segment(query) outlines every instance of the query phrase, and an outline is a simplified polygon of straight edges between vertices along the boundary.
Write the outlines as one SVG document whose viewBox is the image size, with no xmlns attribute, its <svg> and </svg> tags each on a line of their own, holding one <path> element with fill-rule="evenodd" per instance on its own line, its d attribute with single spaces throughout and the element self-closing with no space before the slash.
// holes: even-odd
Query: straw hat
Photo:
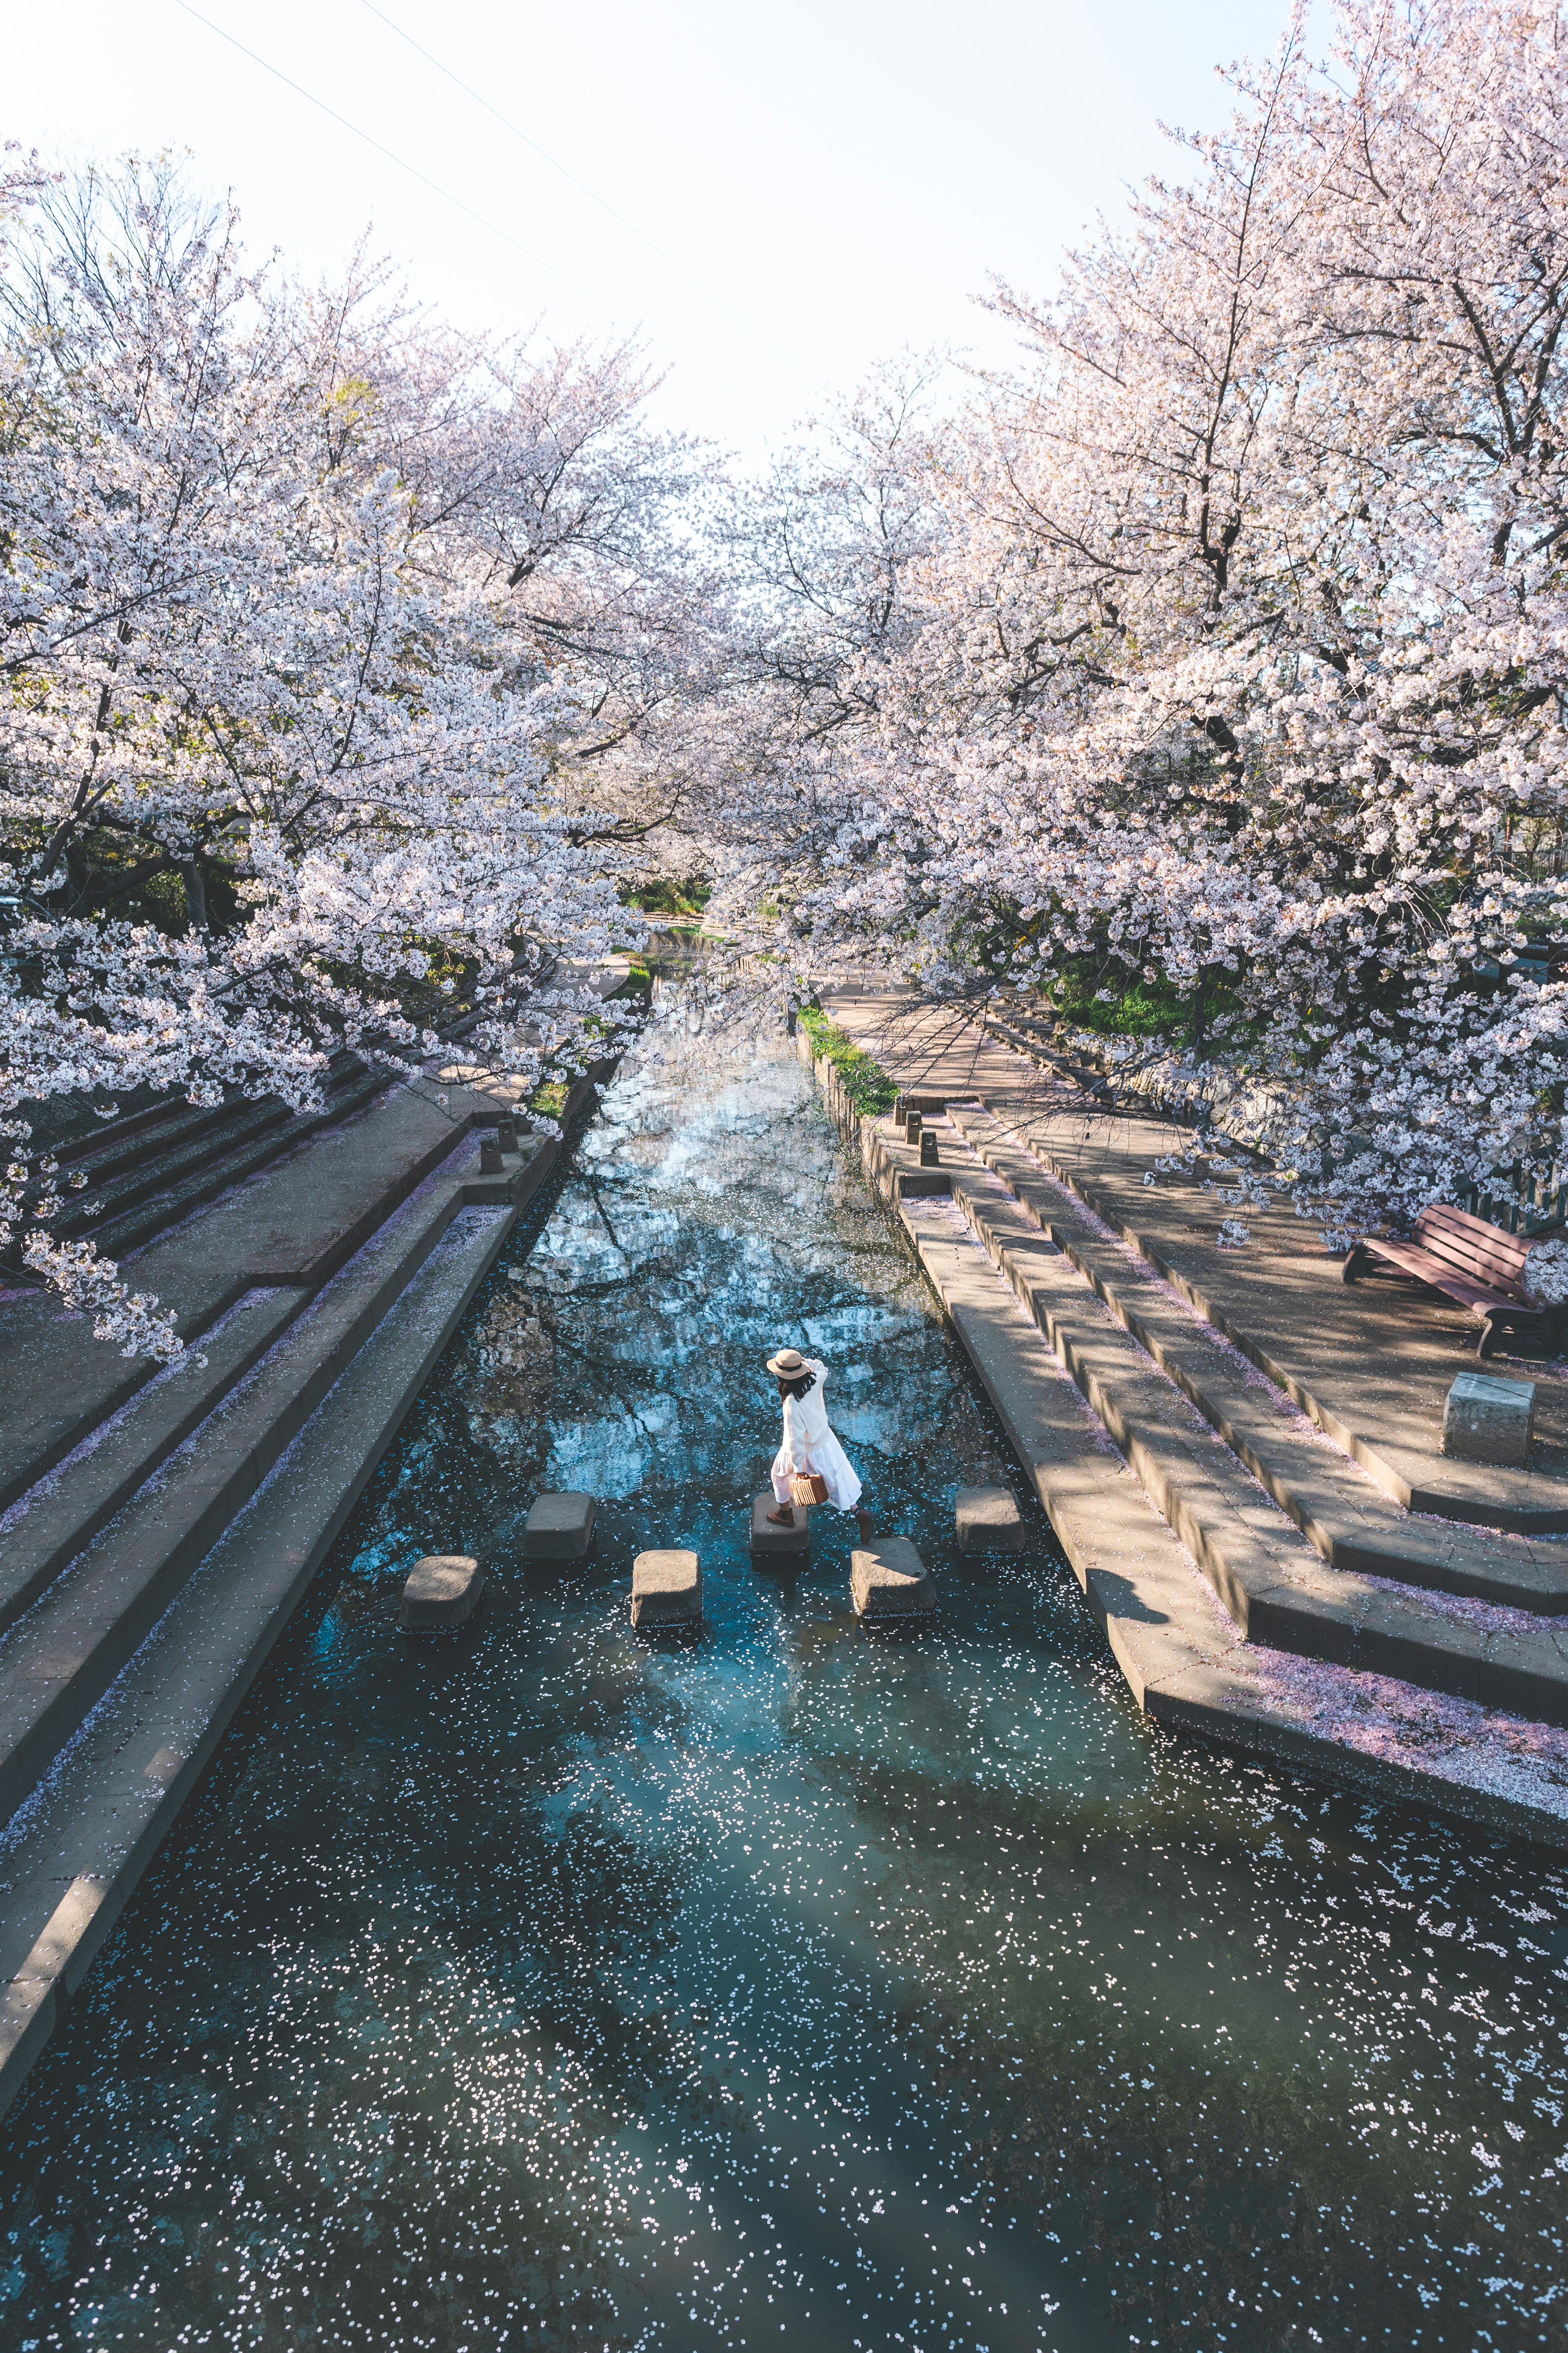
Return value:
<svg viewBox="0 0 1568 2353">
<path fill-rule="evenodd" d="M 767 1370 L 780 1379 L 793 1380 L 801 1377 L 807 1369 L 805 1361 L 795 1348 L 784 1348 L 775 1356 L 767 1360 Z"/>
</svg>

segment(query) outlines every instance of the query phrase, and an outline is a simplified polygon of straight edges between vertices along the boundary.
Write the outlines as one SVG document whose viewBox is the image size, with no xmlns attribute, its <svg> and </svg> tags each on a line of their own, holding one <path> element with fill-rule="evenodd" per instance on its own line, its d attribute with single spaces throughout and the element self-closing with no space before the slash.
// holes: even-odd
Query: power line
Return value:
<svg viewBox="0 0 1568 2353">
<path fill-rule="evenodd" d="M 799 373 L 798 362 L 736 310 L 733 306 L 541 145 L 371 1 L 361 0 L 367 10 L 511 134 L 624 228 L 792 369 Z"/>
<path fill-rule="evenodd" d="M 176 5 L 334 121 L 481 227 L 555 278 L 605 314 L 619 328 L 620 321 L 611 306 L 516 237 L 360 127 L 192 5 L 190 0 L 175 0 Z M 749 402 L 676 352 L 659 337 L 650 336 L 648 341 L 680 365 L 743 408 L 760 423 L 764 421 Z"/>
</svg>

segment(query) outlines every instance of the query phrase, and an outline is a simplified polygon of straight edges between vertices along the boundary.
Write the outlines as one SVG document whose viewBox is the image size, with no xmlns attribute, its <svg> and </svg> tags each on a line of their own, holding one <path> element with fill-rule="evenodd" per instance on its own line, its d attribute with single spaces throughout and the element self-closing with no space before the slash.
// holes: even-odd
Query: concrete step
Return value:
<svg viewBox="0 0 1568 2353">
<path fill-rule="evenodd" d="M 89 1167 L 89 1190 L 73 1202 L 54 1224 L 61 1235 L 102 1230 L 107 1225 L 229 1156 L 239 1155 L 262 1136 L 287 1124 L 292 1116 L 287 1106 L 275 1099 L 263 1102 L 232 1104 L 166 1134 L 147 1139 L 156 1149 L 126 1148 L 120 1166 L 104 1173 Z"/>
<path fill-rule="evenodd" d="M 1181 1390 L 1322 1556 L 1334 1567 L 1546 1615 L 1568 1613 L 1568 1545 L 1547 1538 L 1504 1535 L 1489 1528 L 1411 1517 L 1199 1317 L 1128 1245 L 1116 1240 L 996 1119 L 957 1106 L 951 1114 L 954 1128 L 1155 1363 Z"/>
<path fill-rule="evenodd" d="M 179 1219 L 121 1268 L 127 1280 L 177 1310 L 180 1335 L 195 1350 L 237 1302 L 258 1288 L 314 1293 L 377 1230 L 419 1184 L 452 1155 L 471 1124 L 407 1089 L 393 1089 L 351 1117 L 336 1116 L 242 1182 L 224 1176 L 221 1198 L 194 1218 Z M 0 1304 L 0 1394 L 4 1398 L 6 1448 L 0 1455 L 0 1508 L 41 1482 L 158 1376 L 154 1361 L 125 1358 L 90 1337 L 90 1324 L 39 1294 Z"/>
<path fill-rule="evenodd" d="M 372 1073 L 357 1055 L 341 1054 L 328 1066 L 323 1109 L 301 1124 L 279 1098 L 235 1099 L 204 1109 L 175 1097 L 82 1135 L 57 1148 L 55 1156 L 66 1170 L 87 1179 L 85 1191 L 67 1190 L 62 1212 L 51 1221 L 52 1230 L 64 1239 L 89 1232 L 100 1239 L 111 1222 L 117 1229 L 132 1210 L 167 1193 L 190 1192 L 189 1179 L 216 1164 L 238 1157 L 258 1138 L 288 1127 L 299 1135 L 324 1117 L 340 1117 L 366 1097 Z M 134 1245 L 121 1236 L 117 1246 L 123 1250 Z"/>
<path fill-rule="evenodd" d="M 952 1169 L 952 1198 L 1166 1522 L 1202 1569 L 1248 1640 L 1384 1675 L 1542 1722 L 1568 1724 L 1568 1625 L 1538 1617 L 1508 1632 L 1485 1629 L 1441 1609 L 1415 1591 L 1390 1592 L 1364 1577 L 1331 1567 L 1110 1310 L 998 1176 L 973 1155 Z"/>
<path fill-rule="evenodd" d="M 1475 1325 L 1453 1303 L 1416 1287 L 1346 1289 L 1337 1254 L 1320 1249 L 1308 1226 L 1282 1204 L 1247 1212 L 1251 1245 L 1235 1255 L 1214 1249 L 1220 1208 L 1204 1197 L 1200 1180 L 1172 1176 L 1151 1187 L 1152 1164 L 1169 1151 L 1169 1127 L 1136 1113 L 1111 1126 L 1047 1113 L 1027 1116 L 1026 1140 L 1045 1170 L 1166 1282 L 1195 1314 L 1288 1398 L 1403 1511 L 1528 1537 L 1568 1536 L 1568 1419 L 1559 1386 L 1550 1380 L 1538 1400 L 1552 1436 L 1526 1470 L 1466 1462 L 1439 1452 L 1445 1392 L 1474 1345 Z"/>
<path fill-rule="evenodd" d="M 276 1096 L 256 1100 L 235 1097 L 204 1110 L 176 1096 L 162 1104 L 157 1124 L 114 1123 L 101 1134 L 85 1138 L 70 1155 L 101 1198 L 110 1198 L 118 1185 L 204 1139 L 236 1130 L 257 1113 L 273 1122 L 291 1115 Z"/>
<path fill-rule="evenodd" d="M 64 1166 L 77 1170 L 99 1185 L 157 1155 L 184 1138 L 211 1131 L 227 1122 L 237 1106 L 230 1101 L 201 1111 L 177 1096 L 167 1097 L 146 1111 L 110 1122 L 57 1148 L 54 1156 Z"/>
<path fill-rule="evenodd" d="M 189 1212 L 278 1160 L 314 1134 L 369 1103 L 385 1088 L 385 1074 L 367 1071 L 336 1087 L 321 1111 L 299 1115 L 271 1110 L 197 1147 L 178 1169 L 171 1165 L 153 1181 L 141 1181 L 130 1196 L 118 1194 L 104 1203 L 104 1213 L 85 1227 L 106 1254 L 120 1259 L 188 1216 Z"/>
<path fill-rule="evenodd" d="M 69 1455 L 0 1514 L 0 1632 L 10 1627 L 174 1451 L 205 1420 L 308 1303 L 310 1294 L 305 1290 L 253 1288 L 205 1334 L 186 1356 L 157 1375 Z"/>
<path fill-rule="evenodd" d="M 63 1568 L 0 1639 L 0 1820 L 15 1810 L 249 1496 L 422 1265 L 477 1181 L 478 1140 L 468 1136 L 299 1314 L 252 1366 Z"/>
<path fill-rule="evenodd" d="M 1471 1727 L 1465 1755 L 1450 1755 L 1446 1773 L 1382 1736 L 1371 1750 L 1331 1728 L 1230 1636 L 1177 1538 L 1089 1412 L 1040 1333 L 968 1226 L 946 1203 L 911 1198 L 898 1213 L 1060 1542 L 1140 1708 L 1166 1725 L 1277 1757 L 1316 1777 L 1563 1848 L 1568 1845 L 1568 1821 L 1560 1807 L 1539 1802 L 1525 1775 L 1511 1794 L 1491 1725 L 1482 1716 Z M 1402 1696 L 1407 1718 L 1422 1712 L 1417 1693 Z"/>
<path fill-rule="evenodd" d="M 460 1208 L 374 1333 L 343 1370 L 238 1515 L 182 1585 L 150 1637 L 134 1651 L 30 1803 L 0 1837 L 0 2108 L 3 2112 L 169 1829 L 495 1258 L 517 1214 L 510 1205 Z"/>
<path fill-rule="evenodd" d="M 1104 1073 L 1063 1050 L 1052 1030 L 1028 1018 L 987 1008 L 981 1017 L 981 1027 L 1039 1066 L 1048 1068 L 1079 1083 L 1089 1095 L 1110 1092 Z"/>
</svg>

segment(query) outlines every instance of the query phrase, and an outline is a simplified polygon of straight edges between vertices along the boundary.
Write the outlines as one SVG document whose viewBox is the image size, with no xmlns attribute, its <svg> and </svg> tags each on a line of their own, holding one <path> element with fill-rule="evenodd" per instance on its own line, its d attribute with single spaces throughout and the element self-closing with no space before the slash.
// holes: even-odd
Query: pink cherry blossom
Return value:
<svg viewBox="0 0 1568 2353">
<path fill-rule="evenodd" d="M 717 667 L 711 572 L 687 519 L 708 478 L 702 453 L 638 421 L 649 380 L 630 349 L 500 347 L 452 334 L 404 307 L 361 255 L 339 286 L 310 290 L 244 262 L 233 208 L 195 206 L 163 164 L 73 182 L 20 169 L 5 183 L 10 239 L 0 275 L 0 630 L 6 692 L 0 712 L 1 1113 L 14 1174 L 0 1191 L 0 1240 L 26 1224 L 25 1262 L 92 1310 L 104 1335 L 163 1356 L 178 1347 L 170 1319 L 126 1293 L 88 1244 L 59 1249 L 47 1233 L 58 1194 L 26 1156 L 27 1102 L 70 1092 L 100 1106 L 133 1088 L 176 1090 L 198 1105 L 276 1092 L 295 1108 L 315 1102 L 329 1058 L 344 1046 L 412 1071 L 437 1041 L 400 1012 L 395 987 L 443 955 L 463 962 L 483 1017 L 463 1050 L 526 1082 L 598 1050 L 583 1021 L 616 1022 L 592 990 L 548 985 L 552 956 L 591 960 L 634 930 L 616 896 L 626 849 L 680 792 L 684 734 Z M 121 900 L 172 890 L 168 928 L 134 919 Z"/>
</svg>

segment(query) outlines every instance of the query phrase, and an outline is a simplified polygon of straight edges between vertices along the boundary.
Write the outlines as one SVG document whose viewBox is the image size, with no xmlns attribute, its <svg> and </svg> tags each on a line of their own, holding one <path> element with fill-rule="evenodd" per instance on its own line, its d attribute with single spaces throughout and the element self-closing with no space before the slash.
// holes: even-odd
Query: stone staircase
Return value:
<svg viewBox="0 0 1568 2353">
<path fill-rule="evenodd" d="M 1467 1522 L 1417 1518 L 1402 1507 L 1043 1165 L 1005 1124 L 979 1106 L 951 1105 L 938 1121 L 940 1166 L 923 1166 L 894 1120 L 857 1121 L 863 1160 L 880 1189 L 899 1201 L 928 1269 L 942 1286 L 941 1225 L 931 1225 L 931 1196 L 945 1195 L 990 1263 L 1137 1482 L 1147 1519 L 1142 1541 L 1177 1539 L 1247 1641 L 1368 1672 L 1546 1725 L 1568 1725 L 1568 1543 Z M 817 1067 L 842 1124 L 850 1124 L 834 1073 Z M 1048 1474 L 1039 1483 L 1054 1518 Z"/>
<path fill-rule="evenodd" d="M 4 2108 L 300 1599 L 520 1213 L 560 1155 L 554 1140 L 527 1136 L 497 1173 L 481 1170 L 479 1126 L 495 1123 L 492 1104 L 402 1088 L 363 1109 L 363 1073 L 348 1070 L 305 1152 L 270 1152 L 279 1131 L 228 1121 L 142 1122 L 94 1156 L 95 1172 L 122 1216 L 158 1214 L 168 1196 L 126 1199 L 161 1171 L 174 1190 L 218 1179 L 225 1196 L 183 1224 L 164 1218 L 136 1264 L 180 1309 L 187 1357 L 148 1378 L 35 1296 L 0 1313 L 9 1445 L 0 1527 L 0 2110 Z M 588 1079 L 569 1097 L 563 1129 L 595 1099 Z"/>
<path fill-rule="evenodd" d="M 1130 1246 L 1118 1240 L 993 1119 L 956 1108 L 953 1132 L 997 1182 L 1012 1219 L 1051 1250 L 1058 1316 L 1081 1311 L 1087 1288 L 1133 1343 L 1131 1366 L 1146 1359 L 1200 1416 L 1206 1437 L 1219 1437 L 1258 1485 L 1332 1567 L 1551 1615 L 1568 1611 L 1568 1545 L 1510 1537 L 1483 1527 L 1411 1517 L 1183 1301 Z M 1018 1289 L 1021 1261 L 1000 1227 L 992 1232 L 978 1178 L 958 1172 L 954 1189 L 990 1250 Z M 1052 1302 L 1018 1291 L 1045 1330 Z M 1066 1320 L 1055 1345 L 1066 1363 L 1076 1341 Z"/>
<path fill-rule="evenodd" d="M 0 1645 L 6 1771 L 28 1793 L 0 1838 L 0 2105 L 4 2110 L 195 1782 L 489 1266 L 516 1213 L 505 1205 L 452 1204 L 450 1183 L 435 1185 L 374 1266 L 345 1268 L 316 1333 L 291 1332 L 236 1389 L 227 1420 L 229 1490 L 204 1481 L 186 1507 L 175 1500 L 195 1467 L 202 1432 L 168 1460 L 150 1498 L 138 1497 L 126 1519 L 137 1540 L 121 1577 L 103 1551 L 68 1572 Z M 379 1285 L 408 1277 L 383 1316 L 288 1441 L 289 1379 L 302 1371 L 319 1389 Z M 265 1472 L 240 1461 L 238 1445 L 271 1405 Z"/>
<path fill-rule="evenodd" d="M 199 1208 L 374 1099 L 388 1084 L 387 1076 L 348 1053 L 335 1056 L 324 1077 L 322 1104 L 313 1111 L 295 1114 L 278 1097 L 234 1101 L 203 1111 L 176 1097 L 96 1128 L 53 1150 L 65 1181 L 63 1208 L 49 1229 L 59 1240 L 90 1238 L 105 1256 L 119 1260 Z"/>
<path fill-rule="evenodd" d="M 225 1529 L 236 1517 L 439 1241 L 476 1174 L 478 1146 L 468 1141 L 421 1187 L 318 1293 L 253 1288 L 204 1340 L 197 1393 L 181 1399 L 190 1431 L 176 1441 L 167 1409 L 183 1388 L 178 1369 L 136 1397 L 99 1445 L 87 1447 L 5 1515 L 0 1583 L 0 1820 L 9 1817 Z"/>
<path fill-rule="evenodd" d="M 117 1260 L 142 1247 L 198 1208 L 368 1105 L 393 1082 L 387 1071 L 344 1050 L 331 1056 L 323 1075 L 320 1105 L 296 1113 L 277 1095 L 247 1098 L 235 1094 L 220 1105 L 199 1109 L 175 1094 L 116 1120 L 94 1124 L 30 1159 L 33 1175 L 23 1198 L 36 1198 L 43 1188 L 38 1163 L 51 1156 L 61 1172 L 54 1180 L 65 1204 L 49 1227 L 56 1240 L 92 1239 L 103 1255 Z M 565 965 L 552 957 L 541 978 L 584 978 L 619 985 L 625 978 L 625 959 L 613 959 L 614 971 Z M 453 1052 L 482 1017 L 472 1011 L 440 1026 L 438 1033 Z M 19 1240 L 0 1255 L 0 1266 L 21 1264 Z"/>
</svg>

